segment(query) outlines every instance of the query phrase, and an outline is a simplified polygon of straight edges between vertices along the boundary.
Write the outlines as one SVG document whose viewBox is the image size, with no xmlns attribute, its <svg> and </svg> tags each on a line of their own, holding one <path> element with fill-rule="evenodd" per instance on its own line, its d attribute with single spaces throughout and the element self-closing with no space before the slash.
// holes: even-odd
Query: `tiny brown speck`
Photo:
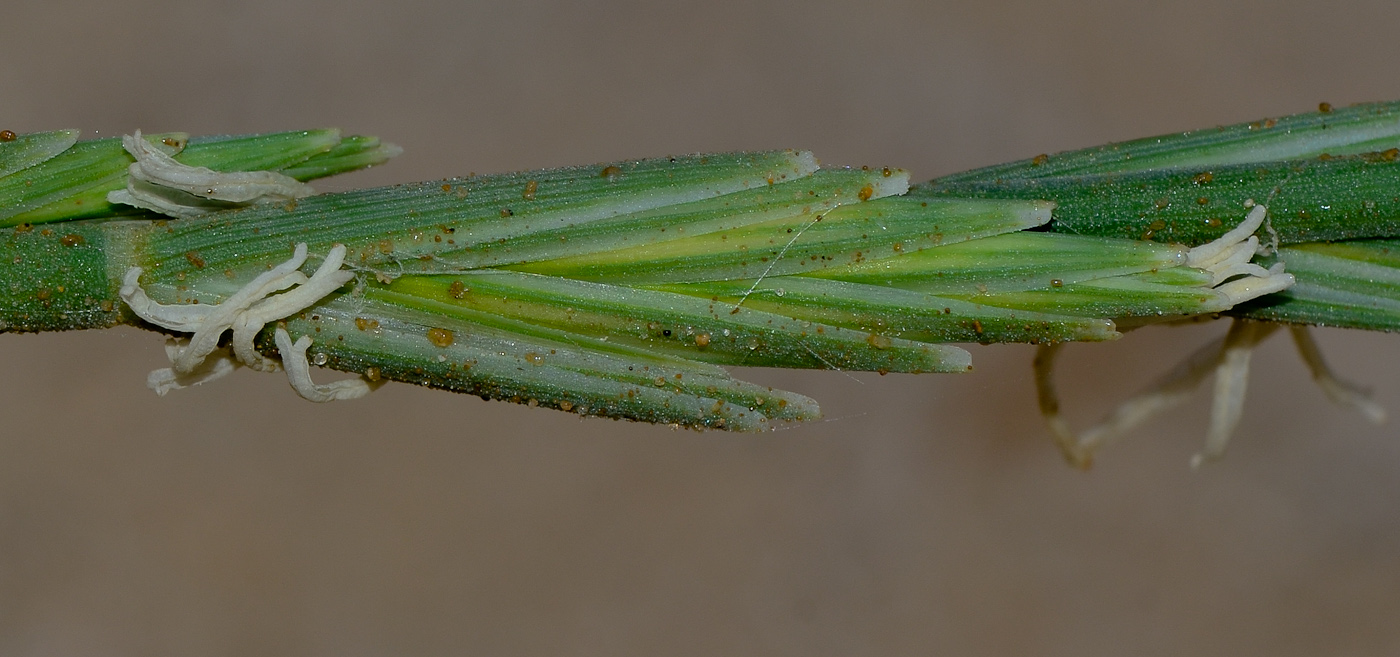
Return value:
<svg viewBox="0 0 1400 657">
<path fill-rule="evenodd" d="M 521 197 L 525 200 L 534 200 L 538 186 L 538 182 L 535 180 L 531 180 L 527 182 Z"/>
<path fill-rule="evenodd" d="M 1031 159 L 1031 164 L 1034 166 L 1040 166 L 1045 164 L 1048 160 L 1048 154 L 1040 154 Z"/>
<path fill-rule="evenodd" d="M 1321 102 L 1318 107 L 1319 112 L 1324 113 L 1330 113 L 1333 109 L 1331 104 L 1326 102 Z"/>
<path fill-rule="evenodd" d="M 17 135 L 13 131 L 7 130 L 0 130 L 0 142 L 9 142 L 17 140 Z"/>
<path fill-rule="evenodd" d="M 703 333 L 695 336 L 695 343 L 697 347 L 703 348 L 709 345 L 711 340 L 710 335 L 705 333 Z"/>
<path fill-rule="evenodd" d="M 606 178 L 610 180 L 615 180 L 620 177 L 622 172 L 620 168 L 614 165 L 610 165 L 601 170 L 600 177 Z"/>
<path fill-rule="evenodd" d="M 60 239 L 61 244 L 66 247 L 74 247 L 85 243 L 85 239 L 82 235 L 76 234 L 69 234 Z"/>
<path fill-rule="evenodd" d="M 1203 172 L 1192 177 L 1192 183 L 1199 185 L 1207 184 L 1213 182 L 1213 173 L 1208 171 L 1207 172 Z"/>
<path fill-rule="evenodd" d="M 874 192 L 873 187 L 867 184 L 859 190 L 858 197 L 861 201 L 868 201 L 873 196 Z"/>
<path fill-rule="evenodd" d="M 189 251 L 184 254 L 184 256 L 189 263 L 198 269 L 202 269 L 206 266 L 206 262 L 194 251 Z"/>
<path fill-rule="evenodd" d="M 453 282 L 449 285 L 448 290 L 449 294 L 455 299 L 462 299 L 468 291 L 464 284 L 459 280 Z"/>
</svg>

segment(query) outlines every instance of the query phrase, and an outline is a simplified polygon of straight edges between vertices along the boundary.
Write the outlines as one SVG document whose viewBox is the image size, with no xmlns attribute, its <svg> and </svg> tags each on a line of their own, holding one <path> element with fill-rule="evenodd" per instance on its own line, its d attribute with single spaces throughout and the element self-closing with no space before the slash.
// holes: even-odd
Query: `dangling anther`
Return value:
<svg viewBox="0 0 1400 657">
<path fill-rule="evenodd" d="M 1118 405 L 1103 421 L 1077 436 L 1059 414 L 1059 403 L 1053 380 L 1053 363 L 1061 345 L 1040 346 L 1035 359 L 1035 377 L 1043 419 L 1066 459 L 1077 467 L 1088 468 L 1097 450 L 1152 416 L 1182 403 L 1212 371 L 1217 378 L 1205 449 L 1191 460 L 1193 468 L 1222 456 L 1242 413 L 1250 359 L 1254 347 L 1276 329 L 1278 325 L 1235 319 L 1227 336 L 1200 348 L 1170 372 L 1139 393 Z M 1229 306 L 1289 288 L 1295 280 L 1279 263 L 1267 269 L 1250 262 L 1258 248 L 1258 239 L 1252 235 L 1266 219 L 1266 208 L 1251 201 L 1245 205 L 1251 208 L 1246 220 L 1217 240 L 1188 250 L 1186 264 L 1213 273 L 1212 289 L 1225 295 Z M 1315 378 L 1335 382 L 1317 357 L 1325 377 L 1319 378 L 1314 367 Z"/>
<path fill-rule="evenodd" d="M 1249 367 L 1253 352 L 1259 343 L 1279 328 L 1278 324 L 1258 322 L 1235 318 L 1225 338 L 1218 361 L 1210 422 L 1204 450 L 1192 458 L 1191 465 L 1194 470 L 1206 462 L 1219 460 L 1224 454 L 1229 441 L 1240 420 L 1247 391 Z"/>
<path fill-rule="evenodd" d="M 163 305 L 150 300 L 137 283 L 142 272 L 140 267 L 129 268 L 119 294 L 136 315 L 153 324 L 175 331 L 193 333 L 189 344 L 172 360 L 175 372 L 183 374 L 191 373 L 210 354 L 214 352 L 223 333 L 233 327 L 235 321 L 255 303 L 273 293 L 307 282 L 307 277 L 298 270 L 307 258 L 307 246 L 302 243 L 297 245 L 291 259 L 260 275 L 227 299 L 216 305 Z M 345 247 L 336 245 L 343 253 Z M 299 312 L 301 307 L 288 313 Z"/>
<path fill-rule="evenodd" d="M 306 351 L 313 342 L 311 336 L 303 336 L 293 343 L 287 331 L 280 326 L 275 329 L 274 339 L 282 358 L 282 365 L 286 369 L 291 386 L 302 398 L 315 402 L 325 402 L 354 399 L 364 396 L 382 384 L 382 380 L 374 382 L 359 378 L 335 381 L 328 384 L 315 384 L 311 378 Z"/>
<path fill-rule="evenodd" d="M 276 362 L 263 357 L 253 346 L 253 340 L 266 324 L 292 315 L 315 304 L 354 278 L 353 272 L 341 269 L 346 251 L 344 245 L 335 245 L 311 277 L 287 292 L 258 300 L 241 313 L 231 325 L 233 332 L 232 349 L 239 360 L 258 371 L 276 371 Z"/>
<path fill-rule="evenodd" d="M 108 202 L 129 205 L 180 218 L 200 215 L 211 211 L 260 203 L 286 202 L 313 194 L 314 190 L 308 185 L 285 175 L 270 171 L 232 172 L 217 172 L 207 168 L 185 165 L 146 141 L 138 130 L 132 135 L 122 136 L 123 148 L 136 160 L 128 168 L 127 189 L 110 192 L 107 197 Z"/>
<path fill-rule="evenodd" d="M 119 294 L 136 315 L 151 323 L 174 331 L 193 334 L 188 342 L 176 341 L 166 347 L 173 367 L 154 371 L 148 378 L 148 385 L 159 394 L 220 378 L 240 364 L 259 371 L 270 372 L 279 369 L 278 361 L 264 357 L 253 347 L 253 340 L 266 324 L 301 312 L 337 291 L 354 277 L 353 272 L 341 269 L 346 251 L 344 245 L 335 245 L 313 275 L 308 278 L 299 270 L 307 258 L 307 244 L 301 243 L 295 246 L 293 257 L 259 276 L 218 305 L 164 305 L 151 300 L 138 283 L 142 269 L 134 266 L 126 272 Z M 287 348 L 278 347 L 284 356 L 283 364 L 300 367 L 296 374 L 289 369 L 289 377 L 295 390 L 311 401 L 357 398 L 372 389 L 368 382 L 346 381 L 320 386 L 311 382 L 304 353 L 312 338 L 305 336 L 294 345 L 288 337 Z M 233 333 L 231 349 L 218 347 L 222 334 L 231 329 Z M 291 363 L 286 361 L 288 352 L 293 354 Z"/>
<path fill-rule="evenodd" d="M 1307 326 L 1291 326 L 1290 331 L 1300 356 L 1308 367 L 1314 381 L 1329 399 L 1338 405 L 1356 410 L 1374 424 L 1381 424 L 1387 421 L 1387 410 L 1372 399 L 1368 391 L 1360 387 L 1336 377 L 1325 361 Z"/>
<path fill-rule="evenodd" d="M 147 378 L 147 386 L 159 396 L 163 396 L 172 390 L 176 390 L 202 384 L 222 378 L 241 366 L 225 349 L 220 349 L 212 354 L 192 372 L 185 374 L 178 373 L 172 368 L 163 368 L 152 371 Z M 172 360 L 183 350 L 187 341 L 170 337 L 165 346 L 167 357 Z"/>
</svg>

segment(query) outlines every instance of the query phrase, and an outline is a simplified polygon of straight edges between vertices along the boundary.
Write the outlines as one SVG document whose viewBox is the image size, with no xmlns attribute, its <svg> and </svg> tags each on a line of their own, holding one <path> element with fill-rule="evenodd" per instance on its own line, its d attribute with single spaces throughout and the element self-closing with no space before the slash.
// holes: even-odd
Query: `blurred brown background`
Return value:
<svg viewBox="0 0 1400 657">
<path fill-rule="evenodd" d="M 1186 465 L 1204 436 L 1207 396 L 1107 450 L 1088 475 L 1065 467 L 1041 427 L 1029 379 L 1030 347 L 974 347 L 975 374 L 919 377 L 747 371 L 741 376 L 794 388 L 823 401 L 828 421 L 765 436 L 702 434 L 571 416 L 394 384 L 362 401 L 319 406 L 298 400 L 282 378 L 243 372 L 217 384 L 157 398 L 142 386 L 147 371 L 164 363 L 159 336 L 130 330 L 0 338 L 0 655 L 839 655 L 1396 654 L 1400 645 L 1400 454 L 1395 425 L 1377 428 L 1325 402 L 1281 336 L 1258 353 L 1246 415 L 1226 461 L 1195 474 Z M 332 125 L 381 136 L 407 148 L 394 164 L 324 185 L 325 189 L 684 152 L 807 147 L 831 164 L 902 165 L 920 178 L 1043 152 L 1400 95 L 1400 5 L 1390 0 L 1326 3 L 1252 0 L 935 2 L 278 2 L 9 0 L 0 12 L 0 127 L 20 131 L 73 127 L 108 136 L 132 130 L 234 133 Z M 1225 326 L 1145 330 L 1115 344 L 1070 347 L 1062 380 L 1071 419 L 1082 427 Z M 1400 337 L 1331 331 L 1320 336 L 1333 363 L 1400 413 Z"/>
</svg>

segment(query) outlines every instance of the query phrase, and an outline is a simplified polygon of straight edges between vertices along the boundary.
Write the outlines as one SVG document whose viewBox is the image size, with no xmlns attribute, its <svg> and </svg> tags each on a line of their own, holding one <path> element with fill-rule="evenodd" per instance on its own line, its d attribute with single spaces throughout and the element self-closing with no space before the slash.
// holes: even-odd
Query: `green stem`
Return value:
<svg viewBox="0 0 1400 657">
<path fill-rule="evenodd" d="M 155 227 L 148 222 L 72 222 L 43 227 L 23 226 L 0 230 L 0 280 L 7 283 L 0 286 L 0 331 L 37 332 L 111 327 L 135 320 L 118 297 L 121 274 L 134 260 L 131 256 Z"/>
<path fill-rule="evenodd" d="M 1270 224 L 1282 244 L 1400 235 L 1400 164 L 1393 153 L 1362 156 L 1235 165 L 1203 169 L 1196 168 L 1060 177 L 1018 179 L 996 183 L 943 183 L 935 181 L 914 187 L 910 196 L 940 198 L 1040 199 L 1055 201 L 1052 228 L 1060 232 L 1196 245 L 1216 239 L 1239 223 L 1247 212 L 1244 202 L 1251 200 L 1268 205 Z M 1261 241 L 1272 237 L 1261 233 Z"/>
</svg>

